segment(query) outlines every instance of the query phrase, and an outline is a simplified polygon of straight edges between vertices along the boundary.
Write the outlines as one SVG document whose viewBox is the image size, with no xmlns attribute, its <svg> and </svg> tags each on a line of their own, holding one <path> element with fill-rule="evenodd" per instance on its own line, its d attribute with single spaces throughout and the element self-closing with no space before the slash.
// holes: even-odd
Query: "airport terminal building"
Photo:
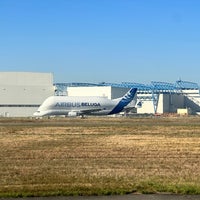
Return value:
<svg viewBox="0 0 200 200">
<path fill-rule="evenodd" d="M 138 104 L 137 108 L 133 110 L 133 113 L 144 114 L 161 114 L 170 113 L 193 114 L 200 114 L 200 98 L 199 87 L 197 83 L 194 83 L 180 80 L 175 83 L 157 82 L 152 81 L 150 84 L 145 84 L 125 82 L 121 83 L 101 83 L 97 84 L 93 83 L 54 83 L 53 77 L 53 73 L 20 72 L 0 72 L 0 117 L 28 117 L 33 116 L 33 114 L 47 97 L 54 95 L 83 96 L 102 96 L 111 99 L 122 97 L 129 89 L 133 87 L 138 89 L 137 94 L 137 98 Z"/>
</svg>

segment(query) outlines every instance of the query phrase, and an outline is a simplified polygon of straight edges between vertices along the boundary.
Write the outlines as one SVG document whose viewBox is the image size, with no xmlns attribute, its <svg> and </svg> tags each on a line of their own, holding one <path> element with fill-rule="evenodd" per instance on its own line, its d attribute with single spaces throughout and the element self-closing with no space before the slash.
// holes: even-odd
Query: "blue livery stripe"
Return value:
<svg viewBox="0 0 200 200">
<path fill-rule="evenodd" d="M 109 114 L 113 114 L 121 112 L 124 108 L 126 106 L 132 101 L 137 91 L 137 88 L 133 88 L 129 90 L 122 98 L 119 102 Z"/>
</svg>

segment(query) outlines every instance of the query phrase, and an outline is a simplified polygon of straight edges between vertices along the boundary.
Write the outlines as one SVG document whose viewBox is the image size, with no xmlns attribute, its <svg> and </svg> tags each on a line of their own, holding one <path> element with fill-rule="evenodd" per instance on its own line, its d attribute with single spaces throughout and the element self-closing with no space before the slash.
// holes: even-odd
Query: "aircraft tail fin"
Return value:
<svg viewBox="0 0 200 200">
<path fill-rule="evenodd" d="M 131 88 L 121 99 L 111 112 L 108 114 L 114 114 L 122 111 L 124 108 L 126 106 L 133 100 L 136 94 L 137 90 L 137 88 Z"/>
</svg>

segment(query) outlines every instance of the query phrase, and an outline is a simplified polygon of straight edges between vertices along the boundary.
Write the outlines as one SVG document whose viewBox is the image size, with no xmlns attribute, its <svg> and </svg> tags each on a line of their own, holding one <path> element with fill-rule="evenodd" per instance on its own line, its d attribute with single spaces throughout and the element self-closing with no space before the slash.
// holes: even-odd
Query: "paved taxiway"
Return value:
<svg viewBox="0 0 200 200">
<path fill-rule="evenodd" d="M 182 195 L 164 194 L 151 194 L 147 195 L 137 194 L 132 194 L 128 195 L 104 196 L 80 196 L 54 197 L 38 197 L 20 198 L 3 198 L 0 200 L 200 200 L 200 195 Z"/>
</svg>

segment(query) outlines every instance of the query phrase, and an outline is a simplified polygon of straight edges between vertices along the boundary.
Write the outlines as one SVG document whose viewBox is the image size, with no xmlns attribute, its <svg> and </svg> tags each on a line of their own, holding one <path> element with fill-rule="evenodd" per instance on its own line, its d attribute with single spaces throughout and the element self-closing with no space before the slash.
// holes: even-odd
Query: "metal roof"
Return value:
<svg viewBox="0 0 200 200">
<path fill-rule="evenodd" d="M 199 89 L 199 87 L 197 83 L 186 81 L 178 80 L 177 82 L 176 80 L 176 85 L 181 89 Z"/>
<path fill-rule="evenodd" d="M 182 90 L 187 89 L 195 89 L 195 90 L 199 89 L 199 87 L 197 83 L 190 82 L 186 81 L 178 80 L 180 81 L 176 81 L 176 83 L 161 82 L 157 81 L 151 81 L 151 84 L 145 84 L 132 82 L 112 83 L 108 83 L 104 82 L 100 83 L 80 83 L 76 82 L 68 83 L 55 83 L 54 86 L 56 87 L 57 91 L 61 91 L 59 92 L 65 91 L 67 87 L 82 87 L 103 86 L 107 86 L 127 88 L 136 88 L 138 89 L 138 93 L 181 93 Z"/>
</svg>

